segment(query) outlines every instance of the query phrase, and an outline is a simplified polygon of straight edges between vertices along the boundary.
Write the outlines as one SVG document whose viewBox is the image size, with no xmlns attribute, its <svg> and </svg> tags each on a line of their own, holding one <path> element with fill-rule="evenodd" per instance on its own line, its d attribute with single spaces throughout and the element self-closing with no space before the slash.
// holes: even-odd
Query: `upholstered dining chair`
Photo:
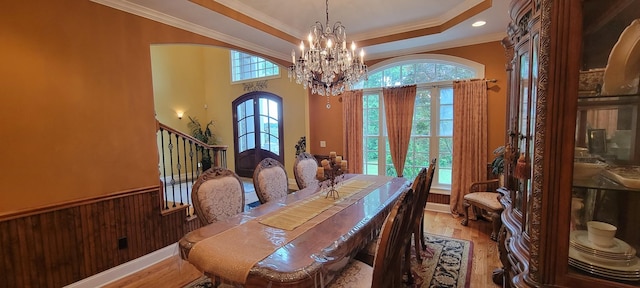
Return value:
<svg viewBox="0 0 640 288">
<path fill-rule="evenodd" d="M 463 200 L 464 214 L 464 218 L 461 222 L 462 226 L 467 226 L 469 219 L 469 208 L 473 207 L 476 217 L 484 218 L 485 213 L 492 223 L 492 232 L 490 237 L 493 241 L 497 241 L 499 231 L 501 226 L 502 226 L 501 215 L 503 208 L 499 201 L 500 194 L 494 191 L 499 183 L 499 179 L 493 179 L 485 181 L 475 182 L 470 186 L 469 193 L 465 195 Z"/>
<path fill-rule="evenodd" d="M 243 212 L 245 204 L 243 184 L 237 174 L 230 170 L 222 167 L 213 167 L 202 173 L 197 179 L 192 188 L 192 192 L 191 196 L 196 214 L 203 225 L 209 224 Z"/>
<path fill-rule="evenodd" d="M 299 189 L 303 189 L 307 187 L 318 183 L 316 176 L 319 165 L 315 157 L 311 154 L 307 152 L 300 152 L 296 157 L 293 168 L 294 175 L 297 185 Z"/>
<path fill-rule="evenodd" d="M 333 281 L 329 283 L 329 288 L 355 287 L 390 288 L 403 287 L 403 279 L 404 264 L 402 259 L 409 240 L 408 233 L 410 229 L 411 206 L 415 196 L 412 189 L 407 189 L 400 197 L 385 220 L 381 230 L 380 240 L 377 246 L 373 267 L 365 263 L 358 260 L 351 261 L 338 275 Z"/>
<path fill-rule="evenodd" d="M 424 237 L 424 210 L 426 206 L 436 166 L 436 158 L 433 158 L 429 164 L 428 168 L 424 168 L 420 171 L 419 176 L 423 175 L 424 179 L 419 182 L 420 187 L 413 188 L 419 192 L 417 192 L 415 204 L 412 219 L 412 235 L 413 233 L 417 259 L 421 260 L 419 248 L 426 249 L 426 245 Z"/>
<path fill-rule="evenodd" d="M 426 206 L 435 170 L 436 162 L 436 158 L 433 158 L 430 163 L 428 168 L 422 168 L 419 173 L 414 182 L 414 189 L 415 193 L 410 226 L 409 237 L 413 236 L 413 247 L 415 250 L 416 259 L 420 262 L 422 261 L 421 250 L 427 250 L 427 247 L 424 234 L 424 210 Z M 405 267 L 407 270 L 408 282 L 412 284 L 414 280 L 410 270 L 410 261 L 411 243 L 410 240 L 405 251 Z"/>
<path fill-rule="evenodd" d="M 424 230 L 423 226 L 424 220 L 424 211 L 430 190 L 433 174 L 435 170 L 436 157 L 431 162 L 428 169 L 426 168 L 422 168 L 412 183 L 412 189 L 414 192 L 414 200 L 412 208 L 412 219 L 410 220 L 412 224 L 412 229 L 409 231 L 410 235 L 414 235 L 414 239 L 417 260 L 421 260 L 421 254 L 418 247 L 422 247 L 423 250 L 427 249 L 424 238 Z M 370 265 L 372 265 L 379 239 L 379 234 L 377 238 L 371 241 L 355 256 L 360 260 Z M 409 253 L 410 249 L 407 249 L 407 253 Z"/>
<path fill-rule="evenodd" d="M 408 239 L 411 239 L 413 234 L 414 240 L 414 246 L 416 253 L 416 260 L 421 261 L 420 247 L 422 247 L 421 243 L 424 243 L 424 236 L 420 237 L 420 233 L 423 233 L 423 229 L 419 226 L 421 225 L 424 213 L 424 208 L 428 195 L 427 187 L 428 179 L 428 172 L 427 168 L 422 168 L 414 180 L 411 187 L 412 191 L 414 191 L 414 198 L 410 208 L 410 218 L 408 219 L 409 227 L 407 234 Z M 373 264 L 378 246 L 381 238 L 379 234 L 377 239 L 369 242 L 358 254 L 356 258 L 372 266 Z M 414 280 L 410 271 L 411 241 L 408 241 L 405 251 L 405 273 L 407 274 L 409 283 L 413 283 Z"/>
<path fill-rule="evenodd" d="M 254 171 L 253 178 L 254 188 L 261 205 L 272 200 L 284 197 L 288 194 L 288 177 L 284 166 L 278 161 L 272 158 L 265 158 L 259 163 Z"/>
</svg>

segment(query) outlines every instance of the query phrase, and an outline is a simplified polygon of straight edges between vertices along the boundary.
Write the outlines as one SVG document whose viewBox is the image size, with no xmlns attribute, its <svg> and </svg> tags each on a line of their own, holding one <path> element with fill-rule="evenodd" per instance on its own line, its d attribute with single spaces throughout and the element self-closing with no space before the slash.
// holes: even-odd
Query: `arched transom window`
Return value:
<svg viewBox="0 0 640 288">
<path fill-rule="evenodd" d="M 484 77 L 484 65 L 461 58 L 443 55 L 433 55 L 425 54 L 408 57 L 394 58 L 372 66 L 367 80 L 354 85 L 353 89 L 364 89 L 363 110 L 364 160 L 363 172 L 367 174 L 395 176 L 395 170 L 392 164 L 385 122 L 382 91 L 382 87 L 388 87 L 417 84 L 417 91 L 411 138 L 403 175 L 408 179 L 413 179 L 422 167 L 427 167 L 431 158 L 437 157 L 438 161 L 432 186 L 436 189 L 446 191 L 450 190 L 453 149 L 452 143 L 453 129 L 453 90 L 452 85 L 455 80 Z"/>
</svg>

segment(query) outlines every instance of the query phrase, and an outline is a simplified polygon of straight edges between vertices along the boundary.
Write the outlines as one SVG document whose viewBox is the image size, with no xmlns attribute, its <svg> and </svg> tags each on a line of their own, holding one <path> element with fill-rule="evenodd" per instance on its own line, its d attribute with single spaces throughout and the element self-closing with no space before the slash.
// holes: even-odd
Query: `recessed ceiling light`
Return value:
<svg viewBox="0 0 640 288">
<path fill-rule="evenodd" d="M 486 21 L 479 20 L 481 21 L 477 21 L 472 24 L 473 27 L 478 27 L 482 26 L 486 24 Z"/>
</svg>

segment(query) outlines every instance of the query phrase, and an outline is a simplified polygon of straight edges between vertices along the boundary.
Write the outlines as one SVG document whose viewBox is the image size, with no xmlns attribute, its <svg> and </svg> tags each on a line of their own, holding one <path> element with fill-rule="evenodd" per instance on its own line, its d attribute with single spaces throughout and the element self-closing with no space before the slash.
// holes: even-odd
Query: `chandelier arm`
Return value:
<svg viewBox="0 0 640 288">
<path fill-rule="evenodd" d="M 326 0 L 325 6 L 326 8 L 325 13 L 326 11 L 326 27 L 329 27 L 329 19 L 328 4 L 328 0 Z"/>
</svg>

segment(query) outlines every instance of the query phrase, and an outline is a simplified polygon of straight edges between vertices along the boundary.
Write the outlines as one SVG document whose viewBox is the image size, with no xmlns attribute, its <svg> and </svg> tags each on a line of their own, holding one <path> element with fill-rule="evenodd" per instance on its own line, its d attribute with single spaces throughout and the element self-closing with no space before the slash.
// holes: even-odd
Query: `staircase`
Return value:
<svg viewBox="0 0 640 288">
<path fill-rule="evenodd" d="M 191 204 L 191 190 L 194 183 L 203 170 L 202 159 L 203 153 L 207 153 L 212 161 L 212 166 L 227 167 L 227 145 L 209 145 L 198 140 L 191 136 L 158 122 L 157 144 L 158 142 L 160 179 L 162 190 L 162 204 L 163 213 L 170 213 L 177 209 L 184 209 L 187 219 L 194 219 L 195 213 Z M 245 211 L 252 209 L 259 204 L 251 178 L 241 178 L 245 191 Z"/>
</svg>

